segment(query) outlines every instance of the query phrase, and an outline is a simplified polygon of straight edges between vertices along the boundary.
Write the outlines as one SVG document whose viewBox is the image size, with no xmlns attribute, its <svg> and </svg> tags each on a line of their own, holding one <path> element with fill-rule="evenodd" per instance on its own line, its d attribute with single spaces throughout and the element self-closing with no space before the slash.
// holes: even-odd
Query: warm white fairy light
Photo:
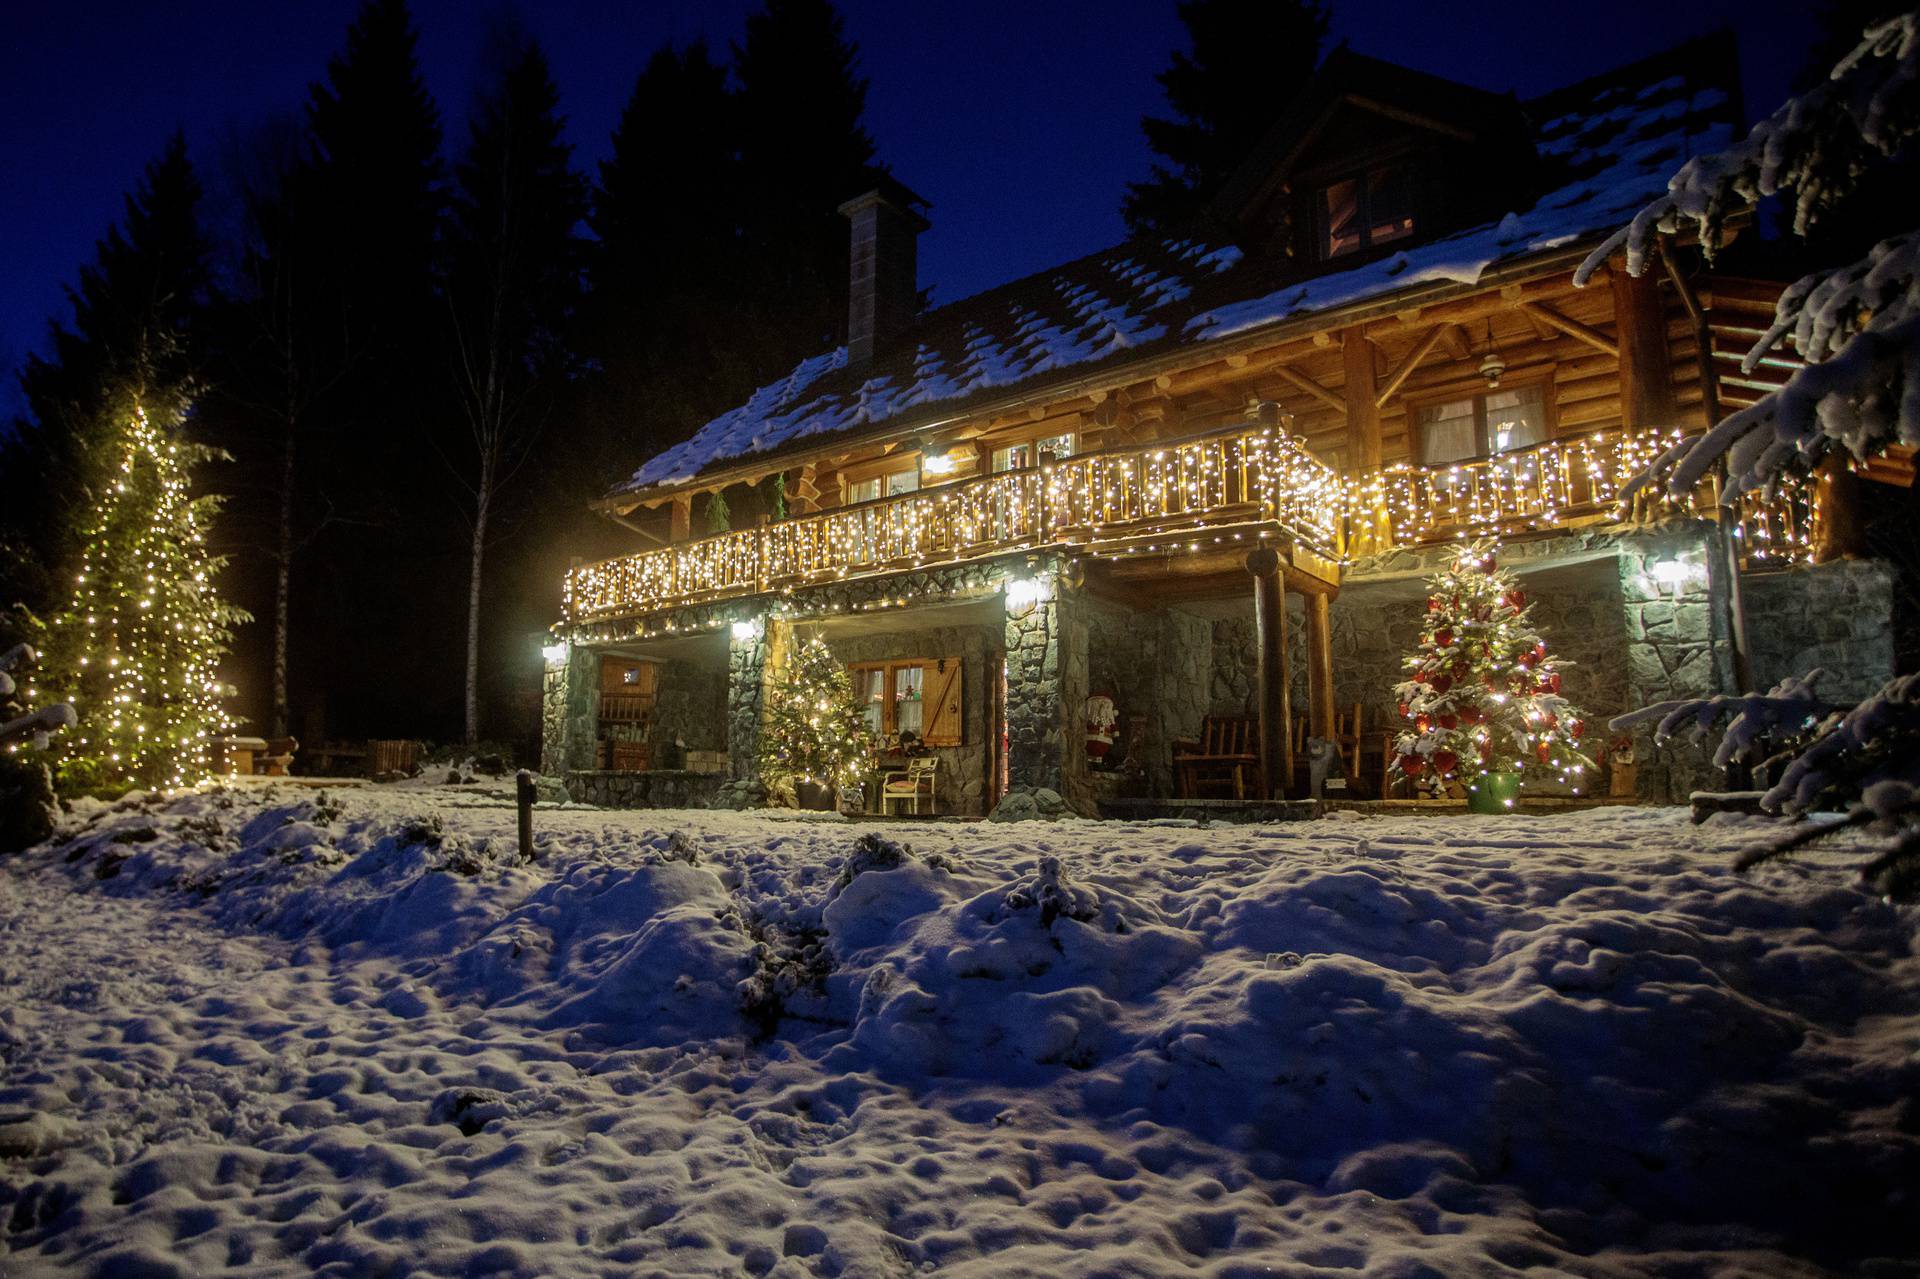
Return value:
<svg viewBox="0 0 1920 1279">
<path fill-rule="evenodd" d="M 1238 542 L 1250 524 L 1277 525 L 1284 535 L 1335 558 L 1342 544 L 1370 550 L 1371 531 L 1383 522 L 1393 545 L 1416 544 L 1466 534 L 1510 535 L 1551 527 L 1577 515 L 1616 513 L 1626 484 L 1681 438 L 1678 431 L 1609 432 L 1557 441 L 1488 459 L 1436 467 L 1399 464 L 1367 475 L 1343 478 L 1313 456 L 1299 439 L 1270 427 L 1237 431 L 1139 450 L 1088 454 L 577 567 L 564 579 L 564 612 L 570 622 L 630 615 L 702 601 L 976 560 L 1017 548 L 1068 547 L 1103 556 L 1196 554 L 1225 544 L 1224 524 Z M 1737 505 L 1733 531 L 1748 561 L 1794 562 L 1811 553 L 1812 487 L 1791 483 L 1771 495 L 1746 495 Z M 1707 513 L 1717 498 L 1709 489 L 1684 499 L 1646 498 L 1659 513 Z"/>
<path fill-rule="evenodd" d="M 57 742 L 62 774 L 89 785 L 189 786 L 209 775 L 212 738 L 233 729 L 214 669 L 236 614 L 209 585 L 209 573 L 218 563 L 208 555 L 202 521 L 212 508 L 211 499 L 191 497 L 189 465 L 197 451 L 135 409 L 119 442 L 119 477 L 97 505 L 85 539 L 71 605 L 51 623 L 57 690 L 79 712 L 76 730 Z"/>
</svg>

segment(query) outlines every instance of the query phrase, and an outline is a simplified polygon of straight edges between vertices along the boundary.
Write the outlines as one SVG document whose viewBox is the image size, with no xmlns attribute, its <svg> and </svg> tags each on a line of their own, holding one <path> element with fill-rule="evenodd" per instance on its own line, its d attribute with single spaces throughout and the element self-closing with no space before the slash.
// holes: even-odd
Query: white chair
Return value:
<svg viewBox="0 0 1920 1279">
<path fill-rule="evenodd" d="M 935 809 L 937 801 L 938 757 L 929 755 L 912 758 L 908 761 L 904 772 L 887 775 L 881 784 L 880 809 L 883 816 L 889 812 L 889 802 L 897 806 L 902 803 L 911 804 L 910 812 L 918 816 L 922 797 L 926 800 L 929 814 Z"/>
</svg>

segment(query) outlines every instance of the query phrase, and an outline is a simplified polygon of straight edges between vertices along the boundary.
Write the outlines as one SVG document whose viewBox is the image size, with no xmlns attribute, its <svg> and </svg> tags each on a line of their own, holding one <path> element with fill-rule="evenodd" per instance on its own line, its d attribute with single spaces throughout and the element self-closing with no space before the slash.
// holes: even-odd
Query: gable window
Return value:
<svg viewBox="0 0 1920 1279">
<path fill-rule="evenodd" d="M 993 453 L 993 471 L 1000 472 L 1024 468 L 1037 464 L 1057 461 L 1072 456 L 1074 449 L 1074 435 L 1070 432 L 999 448 Z"/>
<path fill-rule="evenodd" d="M 936 659 L 917 659 L 849 664 L 849 674 L 869 730 L 880 740 L 895 739 L 909 733 L 926 745 L 963 745 L 961 662 L 956 656 Z"/>
<path fill-rule="evenodd" d="M 1544 443 L 1548 437 L 1547 388 L 1543 382 L 1483 392 L 1420 407 L 1416 412 L 1418 459 L 1423 466 L 1438 466 L 1475 458 L 1488 457 Z"/>
<path fill-rule="evenodd" d="M 846 503 L 852 505 L 878 500 L 882 496 L 893 496 L 916 491 L 919 487 L 919 474 L 917 469 L 907 469 L 880 476 L 875 476 L 848 484 Z"/>
<path fill-rule="evenodd" d="M 1415 229 L 1413 180 L 1406 165 L 1379 166 L 1320 188 L 1316 203 L 1319 251 L 1324 260 L 1410 237 Z"/>
</svg>

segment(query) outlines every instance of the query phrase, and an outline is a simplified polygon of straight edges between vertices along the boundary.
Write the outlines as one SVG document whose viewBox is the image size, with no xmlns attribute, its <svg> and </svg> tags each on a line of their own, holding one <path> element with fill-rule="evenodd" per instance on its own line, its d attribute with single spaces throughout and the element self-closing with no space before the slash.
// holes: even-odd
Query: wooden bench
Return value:
<svg viewBox="0 0 1920 1279">
<path fill-rule="evenodd" d="M 1224 798 L 1243 799 L 1259 791 L 1258 721 L 1252 717 L 1208 716 L 1203 721 L 1201 738 L 1175 740 L 1173 761 L 1177 795 L 1181 798 L 1205 798 L 1203 791 L 1220 789 Z"/>
</svg>

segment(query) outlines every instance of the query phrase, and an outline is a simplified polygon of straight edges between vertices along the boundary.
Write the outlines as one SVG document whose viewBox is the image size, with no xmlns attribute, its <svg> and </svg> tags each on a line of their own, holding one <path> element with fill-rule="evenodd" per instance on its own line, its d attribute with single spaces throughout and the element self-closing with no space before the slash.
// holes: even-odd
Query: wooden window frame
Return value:
<svg viewBox="0 0 1920 1279">
<path fill-rule="evenodd" d="M 887 480 L 891 476 L 908 472 L 913 472 L 921 488 L 925 487 L 925 477 L 921 472 L 921 455 L 916 450 L 893 453 L 863 462 L 842 467 L 840 473 L 844 506 L 850 507 L 907 495 L 887 493 Z M 878 496 L 856 502 L 852 496 L 852 489 L 858 484 L 878 479 Z"/>
<path fill-rule="evenodd" d="M 1388 246 L 1404 246 L 1418 240 L 1431 215 L 1424 207 L 1420 168 L 1407 153 L 1396 148 L 1357 166 L 1344 166 L 1305 176 L 1308 191 L 1310 228 L 1313 239 L 1313 261 L 1323 263 L 1355 259 Z M 1400 169 L 1411 187 L 1411 227 L 1406 234 L 1377 242 L 1373 238 L 1374 221 L 1371 208 L 1374 174 L 1389 169 Z M 1360 235 L 1357 246 L 1337 253 L 1330 251 L 1331 227 L 1324 199 L 1332 187 L 1348 181 L 1356 182 Z"/>
<path fill-rule="evenodd" d="M 934 735 L 927 731 L 935 708 L 934 679 L 949 664 L 964 670 L 963 660 L 958 656 L 874 660 L 846 663 L 850 676 L 884 671 L 880 734 L 884 738 L 898 733 L 895 713 L 899 704 L 896 698 L 896 675 L 900 670 L 917 669 L 922 671 L 921 682 L 922 730 L 918 737 L 922 744 L 931 747 L 957 747 L 965 745 L 965 708 L 962 702 L 957 733 Z M 859 691 L 864 694 L 864 685 Z"/>
<path fill-rule="evenodd" d="M 1069 457 L 1080 456 L 1083 451 L 1084 433 L 1078 426 L 1065 429 L 1030 429 L 987 442 L 987 474 L 1009 474 L 1020 470 L 1031 469 L 1039 464 L 1036 460 L 1020 467 L 1009 467 L 1003 470 L 997 468 L 997 456 L 1005 450 L 1036 445 L 1041 441 L 1066 437 L 1069 441 Z"/>
<path fill-rule="evenodd" d="M 1423 389 L 1405 400 L 1408 441 L 1408 463 L 1416 467 L 1461 465 L 1524 452 L 1560 438 L 1555 376 L 1556 366 L 1550 364 L 1508 371 L 1502 378 L 1500 388 L 1490 389 L 1483 378 L 1461 379 L 1441 386 Z M 1503 391 L 1539 385 L 1542 392 L 1545 437 L 1540 443 L 1498 453 L 1488 452 L 1485 396 Z M 1425 408 L 1472 398 L 1475 404 L 1474 423 L 1476 450 L 1474 454 L 1450 462 L 1424 463 L 1425 443 L 1421 413 Z"/>
</svg>

